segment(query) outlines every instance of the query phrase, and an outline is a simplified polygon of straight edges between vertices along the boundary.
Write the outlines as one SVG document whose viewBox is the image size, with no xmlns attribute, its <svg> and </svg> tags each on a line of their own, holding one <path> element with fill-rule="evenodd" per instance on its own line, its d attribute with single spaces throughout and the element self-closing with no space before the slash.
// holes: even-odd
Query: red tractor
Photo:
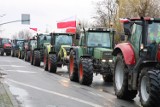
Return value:
<svg viewBox="0 0 160 107">
<path fill-rule="evenodd" d="M 113 81 L 116 96 L 121 99 L 130 100 L 134 99 L 136 96 L 139 91 L 139 93 L 140 101 L 142 106 L 147 107 L 160 107 L 160 18 L 151 18 L 145 17 L 145 18 L 141 17 L 143 18 L 136 18 L 120 20 L 123 22 L 125 36 L 128 36 L 128 41 L 125 43 L 121 43 L 117 44 L 113 52 L 113 55 L 116 56 L 115 59 L 115 65 L 113 75 Z"/>
<path fill-rule="evenodd" d="M 3 56 L 5 52 L 7 56 L 11 55 L 11 46 L 12 48 L 11 44 L 10 39 L 6 38 L 0 38 L 0 55 Z"/>
</svg>

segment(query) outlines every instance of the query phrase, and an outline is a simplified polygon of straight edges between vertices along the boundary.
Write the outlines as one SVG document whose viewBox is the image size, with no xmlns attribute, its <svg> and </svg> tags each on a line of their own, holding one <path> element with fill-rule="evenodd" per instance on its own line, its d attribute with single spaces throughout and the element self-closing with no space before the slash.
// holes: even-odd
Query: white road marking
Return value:
<svg viewBox="0 0 160 107">
<path fill-rule="evenodd" d="M 26 66 L 22 66 L 12 65 L 0 65 L 1 67 L 5 66 L 4 67 L 6 66 L 13 67 L 24 67 Z"/>
<path fill-rule="evenodd" d="M 76 101 L 82 103 L 95 107 L 103 107 L 103 106 L 90 102 L 88 102 L 78 98 L 70 96 L 56 92 L 44 89 L 34 86 L 27 84 L 22 83 L 11 79 L 8 79 L 9 81 L 20 85 L 28 87 L 41 91 L 52 94 L 66 98 Z"/>
<path fill-rule="evenodd" d="M 36 72 L 31 71 L 19 70 L 4 70 L 6 71 L 10 71 L 23 73 L 38 73 Z"/>
</svg>

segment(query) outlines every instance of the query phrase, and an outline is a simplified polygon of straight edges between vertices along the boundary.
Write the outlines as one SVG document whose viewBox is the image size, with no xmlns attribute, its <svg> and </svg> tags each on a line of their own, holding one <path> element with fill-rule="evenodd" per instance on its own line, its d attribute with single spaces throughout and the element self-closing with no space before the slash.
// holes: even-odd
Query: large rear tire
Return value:
<svg viewBox="0 0 160 107">
<path fill-rule="evenodd" d="M 57 69 L 57 58 L 56 54 L 49 54 L 48 65 L 48 71 L 54 73 L 56 73 Z"/>
<path fill-rule="evenodd" d="M 33 64 L 35 66 L 40 66 L 41 58 L 40 51 L 34 51 L 34 55 Z"/>
<path fill-rule="evenodd" d="M 137 91 L 135 90 L 128 90 L 128 69 L 124 62 L 123 56 L 120 54 L 118 54 L 116 59 L 115 66 L 113 74 L 113 82 L 115 93 L 117 97 L 118 98 L 127 100 L 131 100 L 135 98 L 137 94 Z"/>
<path fill-rule="evenodd" d="M 79 82 L 77 81 L 79 81 L 78 76 L 78 66 L 76 60 L 76 53 L 73 49 L 70 53 L 70 56 L 69 61 L 70 59 L 68 68 L 69 72 L 69 77 L 71 81 Z"/>
<path fill-rule="evenodd" d="M 0 53 L 1 56 L 4 56 L 4 50 L 5 49 L 1 48 Z"/>
<path fill-rule="evenodd" d="M 79 80 L 80 84 L 87 85 L 88 85 L 88 86 L 92 84 L 93 78 L 93 64 L 91 59 L 87 58 L 83 59 L 81 59 L 79 65 Z"/>
<path fill-rule="evenodd" d="M 11 56 L 14 57 L 14 50 L 11 50 Z"/>
<path fill-rule="evenodd" d="M 6 56 L 10 56 L 12 54 L 10 53 L 6 53 Z"/>
<path fill-rule="evenodd" d="M 140 75 L 139 82 L 139 93 L 141 105 L 144 107 L 160 107 L 160 83 L 159 85 L 160 81 L 160 70 L 152 70 L 154 69 L 150 70 L 145 69 L 143 70 L 142 71 Z"/>
</svg>

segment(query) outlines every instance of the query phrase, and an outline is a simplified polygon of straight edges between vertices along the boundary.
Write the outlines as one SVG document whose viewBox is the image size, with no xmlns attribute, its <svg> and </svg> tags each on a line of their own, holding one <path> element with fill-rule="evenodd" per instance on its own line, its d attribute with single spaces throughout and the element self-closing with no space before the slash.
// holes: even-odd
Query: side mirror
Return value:
<svg viewBox="0 0 160 107">
<path fill-rule="evenodd" d="M 121 41 L 124 41 L 125 39 L 125 35 L 121 35 L 120 38 Z"/>
<path fill-rule="evenodd" d="M 130 36 L 131 34 L 131 27 L 133 23 L 124 23 L 124 31 L 125 35 L 126 35 Z"/>
<path fill-rule="evenodd" d="M 80 38 L 80 36 L 77 32 L 76 34 L 76 39 L 79 40 Z"/>
<path fill-rule="evenodd" d="M 44 40 L 47 40 L 47 38 L 48 37 L 44 36 Z"/>
</svg>

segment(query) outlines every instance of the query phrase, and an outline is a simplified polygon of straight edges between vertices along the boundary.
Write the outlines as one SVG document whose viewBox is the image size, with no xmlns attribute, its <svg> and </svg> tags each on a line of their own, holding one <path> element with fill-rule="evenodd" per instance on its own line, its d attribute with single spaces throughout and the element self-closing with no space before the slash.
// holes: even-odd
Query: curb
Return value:
<svg viewBox="0 0 160 107">
<path fill-rule="evenodd" d="M 20 107 L 18 104 L 17 100 L 15 99 L 9 89 L 9 86 L 7 84 L 3 83 L 2 84 L 7 94 L 10 99 L 11 103 L 12 103 L 13 107 Z"/>
</svg>

